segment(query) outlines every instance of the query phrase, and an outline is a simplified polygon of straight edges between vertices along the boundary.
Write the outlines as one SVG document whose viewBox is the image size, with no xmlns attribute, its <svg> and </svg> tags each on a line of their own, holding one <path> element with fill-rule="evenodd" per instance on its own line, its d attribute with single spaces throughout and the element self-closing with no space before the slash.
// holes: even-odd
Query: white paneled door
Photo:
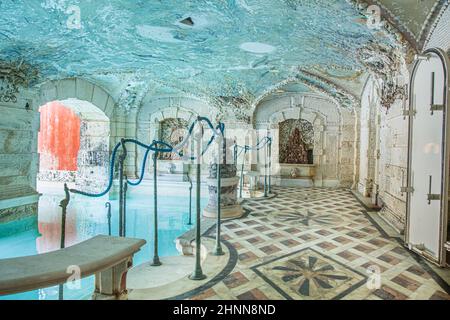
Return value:
<svg viewBox="0 0 450 320">
<path fill-rule="evenodd" d="M 449 115 L 447 101 L 447 81 L 447 57 L 438 50 L 429 50 L 416 61 L 411 81 L 409 124 L 409 136 L 408 205 L 406 240 L 411 249 L 428 258 L 438 263 L 443 263 L 443 255 L 444 235 L 446 231 L 448 203 L 449 157 L 448 121 Z"/>
</svg>

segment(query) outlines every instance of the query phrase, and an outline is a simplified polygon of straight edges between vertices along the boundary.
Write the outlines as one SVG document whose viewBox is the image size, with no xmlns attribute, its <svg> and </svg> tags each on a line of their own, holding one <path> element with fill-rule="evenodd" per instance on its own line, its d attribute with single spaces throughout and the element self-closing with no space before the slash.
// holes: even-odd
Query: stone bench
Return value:
<svg viewBox="0 0 450 320">
<path fill-rule="evenodd" d="M 139 239 L 123 238 L 99 235 L 76 245 L 63 249 L 43 254 L 0 260 L 0 295 L 13 294 L 53 286 L 66 282 L 73 273 L 74 267 L 80 269 L 80 279 L 95 274 L 95 291 L 92 299 L 127 299 L 126 280 L 127 271 L 132 265 L 132 257 L 147 241 Z"/>
</svg>

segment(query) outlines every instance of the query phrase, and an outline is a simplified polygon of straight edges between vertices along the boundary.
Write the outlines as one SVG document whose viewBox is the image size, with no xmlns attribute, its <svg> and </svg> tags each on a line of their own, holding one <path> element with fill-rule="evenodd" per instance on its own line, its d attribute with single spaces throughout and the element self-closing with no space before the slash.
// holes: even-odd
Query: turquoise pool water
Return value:
<svg viewBox="0 0 450 320">
<path fill-rule="evenodd" d="M 7 235 L 0 234 L 0 258 L 7 258 L 44 253 L 59 249 L 60 235 L 61 210 L 59 203 L 63 196 L 59 194 L 44 194 L 41 198 L 39 204 L 39 215 L 37 223 L 28 231 L 16 233 L 12 232 L 13 226 L 8 228 Z M 107 210 L 104 202 L 111 201 L 112 209 L 112 235 L 118 235 L 118 200 L 110 200 L 106 197 L 98 199 L 89 198 L 81 196 L 73 196 L 68 208 L 66 231 L 66 247 L 100 234 L 108 234 Z M 185 186 L 179 186 L 160 190 L 158 198 L 159 238 L 159 257 L 178 255 L 174 241 L 179 236 L 194 226 L 188 225 L 189 215 L 189 197 Z M 153 219 L 154 215 L 152 189 L 145 193 L 128 197 L 127 204 L 127 218 L 126 233 L 127 237 L 132 237 L 146 239 L 148 243 L 134 256 L 134 266 L 151 260 L 153 253 Z M 0 296 L 0 300 L 18 299 L 23 300 L 53 300 L 58 299 L 58 286 L 7 296 Z M 94 276 L 81 280 L 81 287 L 77 289 L 64 288 L 64 299 L 85 299 L 90 297 L 94 288 Z M 202 209 L 207 205 L 206 191 L 202 190 Z M 192 221 L 195 222 L 195 196 L 192 200 Z M 29 220 L 22 223 L 30 224 Z"/>
</svg>

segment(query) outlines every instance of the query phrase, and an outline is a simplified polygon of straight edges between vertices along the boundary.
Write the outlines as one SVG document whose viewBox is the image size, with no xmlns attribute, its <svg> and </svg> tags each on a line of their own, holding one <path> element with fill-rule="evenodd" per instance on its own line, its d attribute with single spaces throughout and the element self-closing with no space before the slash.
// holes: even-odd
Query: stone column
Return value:
<svg viewBox="0 0 450 320">
<path fill-rule="evenodd" d="M 239 181 L 239 177 L 236 175 L 237 169 L 235 164 L 221 164 L 221 188 L 220 192 L 221 200 L 221 218 L 226 219 L 240 217 L 243 213 L 243 209 L 240 203 L 238 203 L 237 188 Z M 209 201 L 207 206 L 203 212 L 203 216 L 210 218 L 217 218 L 217 164 L 213 163 L 209 165 L 209 174 L 207 181 L 209 193 Z M 226 156 L 233 154 L 230 147 L 228 147 L 233 145 L 232 141 L 227 139 L 226 149 L 227 155 L 224 157 L 231 158 Z"/>
</svg>

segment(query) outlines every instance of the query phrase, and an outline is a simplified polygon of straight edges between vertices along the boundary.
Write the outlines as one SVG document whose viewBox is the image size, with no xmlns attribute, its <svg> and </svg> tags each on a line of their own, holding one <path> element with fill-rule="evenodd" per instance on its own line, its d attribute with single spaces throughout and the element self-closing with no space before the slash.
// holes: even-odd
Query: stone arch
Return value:
<svg viewBox="0 0 450 320">
<path fill-rule="evenodd" d="M 68 79 L 56 80 L 51 80 L 44 83 L 40 86 L 40 91 L 38 105 L 42 105 L 51 101 L 60 101 L 73 98 L 91 103 L 97 107 L 111 120 L 113 117 L 114 108 L 116 104 L 115 99 L 103 88 L 87 80 L 80 78 L 66 78 Z"/>
<path fill-rule="evenodd" d="M 259 130 L 270 129 L 271 134 L 274 139 L 272 157 L 272 163 L 279 165 L 279 123 L 289 119 L 305 119 L 314 125 L 314 164 L 316 168 L 313 182 L 315 186 L 350 186 L 354 183 L 355 175 L 355 161 L 354 157 L 357 139 L 355 127 L 355 113 L 350 110 L 337 106 L 335 102 L 324 96 L 312 93 L 292 93 L 294 94 L 278 95 L 270 99 L 265 99 L 256 107 L 253 117 L 254 126 Z"/>
<path fill-rule="evenodd" d="M 155 140 L 159 140 L 160 124 L 163 120 L 170 119 L 182 119 L 190 125 L 195 119 L 198 116 L 205 113 L 208 108 L 207 104 L 203 101 L 197 99 L 185 97 L 155 97 L 144 102 L 137 115 L 137 128 L 136 136 L 138 140 L 148 144 Z M 136 171 L 136 175 L 140 174 L 142 161 L 145 153 L 141 148 L 136 148 L 136 160 L 135 165 Z M 151 166 L 147 166 L 146 171 L 147 176 L 152 170 Z M 163 170 L 164 163 L 160 161 L 160 169 Z M 176 172 L 181 171 L 182 167 L 177 167 Z"/>
<path fill-rule="evenodd" d="M 92 167 L 86 166 L 87 176 L 94 171 L 106 177 L 108 170 L 109 154 L 117 139 L 116 124 L 114 117 L 114 113 L 116 102 L 114 98 L 103 88 L 87 80 L 80 78 L 69 78 L 58 80 L 52 80 L 42 83 L 39 87 L 38 95 L 35 99 L 35 104 L 42 107 L 48 103 L 58 101 L 79 115 L 83 123 L 81 131 L 83 131 L 82 140 L 90 139 L 89 137 L 97 141 L 100 137 L 96 136 L 94 131 L 99 129 L 100 122 L 106 122 L 101 127 L 105 126 L 104 130 L 108 132 L 107 145 L 104 147 L 95 146 L 96 150 L 89 150 L 92 146 L 88 141 L 84 141 L 85 149 L 80 148 L 80 156 L 85 158 L 89 163 L 95 160 L 91 159 L 96 153 L 105 153 L 102 168 Z M 92 105 L 92 109 L 87 113 L 92 114 L 96 112 L 106 118 L 102 120 L 96 118 L 92 123 L 90 116 L 84 117 L 86 110 L 82 105 Z M 101 183 L 97 185 L 93 183 L 93 189 L 101 188 Z M 36 171 L 37 173 L 39 164 L 37 164 Z M 97 180 L 103 181 L 101 178 Z"/>
</svg>

